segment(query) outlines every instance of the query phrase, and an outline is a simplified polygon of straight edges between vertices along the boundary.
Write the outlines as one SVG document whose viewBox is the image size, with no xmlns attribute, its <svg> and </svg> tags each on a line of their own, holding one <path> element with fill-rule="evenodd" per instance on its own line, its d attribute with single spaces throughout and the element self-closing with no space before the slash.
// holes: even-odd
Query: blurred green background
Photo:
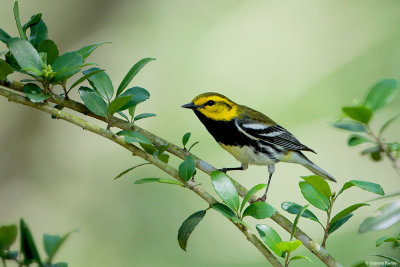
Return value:
<svg viewBox="0 0 400 267">
<path fill-rule="evenodd" d="M 380 79 L 388 77 L 400 78 L 400 1 L 387 1 L 182 1 L 175 0 L 119 1 L 38 0 L 20 2 L 21 17 L 24 22 L 33 14 L 41 12 L 49 28 L 49 37 L 57 43 L 61 53 L 77 49 L 84 45 L 104 41 L 113 42 L 98 48 L 89 60 L 106 69 L 116 86 L 135 62 L 144 57 L 156 57 L 157 61 L 149 63 L 131 84 L 145 87 L 152 95 L 150 100 L 139 106 L 137 112 L 154 112 L 159 116 L 140 121 L 139 125 L 179 145 L 184 132 L 192 131 L 192 141 L 201 141 L 193 152 L 217 167 L 237 166 L 237 162 L 217 145 L 192 112 L 179 107 L 203 92 L 213 91 L 225 94 L 233 100 L 267 114 L 292 132 L 304 143 L 317 151 L 319 155 L 307 155 L 315 162 L 337 178 L 340 182 L 331 186 L 337 191 L 346 180 L 357 179 L 380 183 L 387 193 L 398 190 L 399 179 L 388 162 L 374 163 L 358 154 L 359 149 L 346 147 L 347 134 L 328 125 L 340 114 L 340 108 L 364 97 L 367 89 Z M 167 176 L 151 165 L 138 169 L 117 181 L 112 180 L 119 172 L 143 161 L 105 139 L 60 120 L 51 120 L 49 115 L 0 99 L 0 224 L 16 223 L 21 216 L 29 223 L 37 242 L 41 243 L 41 233 L 61 234 L 74 229 L 80 229 L 67 242 L 56 258 L 75 266 L 265 266 L 265 260 L 234 226 L 214 211 L 210 211 L 189 240 L 188 252 L 182 252 L 177 243 L 177 230 L 184 219 L 194 212 L 207 207 L 204 201 L 189 191 L 177 187 L 159 184 L 133 185 L 137 178 Z M 376 250 L 375 241 L 378 237 L 395 233 L 398 228 L 358 235 L 359 223 L 382 203 L 376 203 L 370 207 L 360 209 L 350 221 L 328 239 L 327 248 L 345 267 L 363 259 L 374 260 L 368 255 L 380 253 L 394 254 L 387 244 Z M 277 165 L 268 201 L 278 208 L 284 200 L 305 204 L 298 187 L 299 177 L 310 173 L 301 166 L 281 163 Z M 232 176 L 247 187 L 266 181 L 267 167 L 251 167 L 245 172 L 233 172 Z M 13 0 L 1 0 L 0 26 L 12 35 L 18 35 L 12 12 Z M 371 194 L 352 187 L 337 202 L 335 212 L 349 205 L 375 197 Z M 301 220 L 299 226 L 320 243 L 323 231 L 313 221 Z M 398 101 L 380 112 L 372 124 L 378 128 L 386 118 L 400 110 Z M 387 140 L 399 139 L 400 123 L 388 130 Z M 209 178 L 200 172 L 196 178 L 211 191 Z M 286 240 L 290 236 L 270 220 L 262 221 L 277 229 Z M 312 258 L 315 267 L 323 264 L 303 247 L 302 252 Z M 181 160 L 171 159 L 170 163 L 176 167 Z M 292 266 L 313 265 L 300 261 Z M 76 92 L 71 96 L 79 99 Z"/>
</svg>

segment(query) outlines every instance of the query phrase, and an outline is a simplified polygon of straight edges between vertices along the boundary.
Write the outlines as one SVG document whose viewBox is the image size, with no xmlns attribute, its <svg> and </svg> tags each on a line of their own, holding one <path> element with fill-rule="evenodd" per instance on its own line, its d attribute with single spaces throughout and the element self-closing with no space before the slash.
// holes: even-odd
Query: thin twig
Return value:
<svg viewBox="0 0 400 267">
<path fill-rule="evenodd" d="M 387 147 L 378 136 L 374 133 L 372 129 L 368 126 L 368 133 L 370 136 L 370 137 L 374 139 L 381 151 L 383 151 L 392 163 L 393 167 L 400 176 L 400 167 L 398 161 L 392 154 L 388 149 Z"/>
<path fill-rule="evenodd" d="M 190 155 L 196 160 L 196 167 L 200 170 L 209 175 L 213 172 L 216 168 L 187 151 L 165 140 L 138 126 L 115 117 L 111 118 L 111 126 L 126 130 L 132 130 L 141 133 L 151 140 L 157 146 L 169 144 L 167 151 L 176 156 L 183 159 Z M 307 248 L 328 266 L 341 266 L 323 247 L 313 240 L 305 233 L 297 227 L 295 234 L 296 239 L 302 241 L 303 245 Z M 62 106 L 91 117 L 95 118 L 104 122 L 108 122 L 106 118 L 96 115 L 91 112 L 81 103 L 71 100 L 66 100 L 60 96 L 53 95 L 48 101 Z M 289 233 L 291 233 L 294 224 L 283 215 L 277 211 L 271 218 L 274 221 Z M 22 92 L 23 84 L 16 81 L 8 81 L 0 80 L 0 86 L 17 91 Z M 239 183 L 232 179 L 232 181 L 236 187 L 239 194 L 243 197 L 247 194 L 247 189 Z M 250 201 L 255 201 L 257 197 L 253 197 Z"/>
</svg>

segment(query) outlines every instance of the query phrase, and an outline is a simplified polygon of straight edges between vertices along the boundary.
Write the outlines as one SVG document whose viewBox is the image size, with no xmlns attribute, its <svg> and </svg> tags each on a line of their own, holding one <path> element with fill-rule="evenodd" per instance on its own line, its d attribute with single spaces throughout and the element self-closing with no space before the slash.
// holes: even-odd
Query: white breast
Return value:
<svg viewBox="0 0 400 267">
<path fill-rule="evenodd" d="M 245 146 L 241 147 L 235 146 L 228 146 L 220 143 L 221 147 L 222 147 L 235 157 L 236 159 L 242 163 L 256 165 L 271 165 L 276 163 L 276 160 L 274 160 L 270 158 L 266 155 L 261 153 L 255 153 L 255 151 L 253 147 Z"/>
</svg>

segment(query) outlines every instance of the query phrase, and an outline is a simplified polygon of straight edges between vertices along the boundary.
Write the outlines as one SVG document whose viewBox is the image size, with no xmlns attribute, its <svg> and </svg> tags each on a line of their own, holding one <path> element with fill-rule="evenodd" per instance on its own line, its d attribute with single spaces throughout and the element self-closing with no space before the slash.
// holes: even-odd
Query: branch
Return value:
<svg viewBox="0 0 400 267">
<path fill-rule="evenodd" d="M 165 140 L 138 126 L 115 117 L 111 119 L 110 125 L 124 130 L 132 130 L 141 133 L 150 139 L 156 145 L 164 145 L 169 144 L 167 151 L 176 156 L 182 159 L 190 155 L 196 160 L 196 167 L 200 170 L 209 175 L 213 172 L 216 168 L 187 151 Z M 323 262 L 328 266 L 341 266 L 323 247 L 313 240 L 305 233 L 297 227 L 294 235 L 298 240 L 302 241 L 303 245 L 307 248 Z M 104 122 L 108 122 L 106 118 L 98 116 L 89 111 L 83 104 L 72 100 L 65 100 L 62 96 L 53 95 L 48 101 L 65 107 L 88 116 L 95 118 Z M 274 221 L 289 233 L 291 233 L 293 225 L 286 217 L 277 211 L 271 218 Z M 0 80 L 0 86 L 17 91 L 23 92 L 23 84 L 15 81 L 8 81 Z M 232 181 L 236 187 L 239 194 L 243 197 L 247 194 L 247 189 L 239 183 L 232 179 Z M 30 104 L 34 104 L 24 97 L 17 95 Z M 253 197 L 250 201 L 255 201 L 257 197 Z M 255 235 L 254 237 L 265 247 Z"/>
<path fill-rule="evenodd" d="M 161 161 L 156 157 L 147 153 L 134 145 L 126 142 L 123 137 L 118 136 L 113 133 L 98 126 L 90 123 L 82 119 L 42 103 L 34 103 L 22 96 L 0 88 L 0 95 L 4 96 L 10 101 L 28 106 L 40 110 L 76 125 L 108 139 L 132 152 L 133 154 L 142 158 L 154 165 L 179 181 L 187 188 L 193 191 L 203 199 L 210 205 L 217 202 L 217 200 L 193 181 L 185 181 L 180 178 L 177 170 Z M 263 243 L 253 234 L 246 228 L 241 225 L 230 220 L 246 237 L 267 259 L 273 266 L 283 266 L 279 261 Z"/>
<path fill-rule="evenodd" d="M 396 170 L 397 174 L 399 174 L 400 176 L 400 168 L 399 164 L 397 160 L 388 149 L 388 148 L 380 138 L 374 133 L 372 129 L 368 126 L 368 132 L 369 134 L 372 138 L 378 145 L 381 151 L 383 151 L 392 163 L 393 168 Z"/>
</svg>

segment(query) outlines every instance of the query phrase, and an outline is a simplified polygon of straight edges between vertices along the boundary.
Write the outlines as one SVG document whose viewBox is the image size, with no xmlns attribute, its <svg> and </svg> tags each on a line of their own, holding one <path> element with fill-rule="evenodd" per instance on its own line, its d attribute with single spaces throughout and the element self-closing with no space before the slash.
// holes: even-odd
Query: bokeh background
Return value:
<svg viewBox="0 0 400 267">
<path fill-rule="evenodd" d="M 357 179 L 380 183 L 387 193 L 398 189 L 399 179 L 388 162 L 373 163 L 358 153 L 359 149 L 346 147 L 347 133 L 332 128 L 329 123 L 340 115 L 340 108 L 363 98 L 367 89 L 380 79 L 388 77 L 400 78 L 400 1 L 212 1 L 155 0 L 127 1 L 36 0 L 20 2 L 21 17 L 24 22 L 33 14 L 42 12 L 51 37 L 57 43 L 61 52 L 71 51 L 95 42 L 109 41 L 113 44 L 99 47 L 89 59 L 106 69 L 116 87 L 134 62 L 145 57 L 157 57 L 156 61 L 149 63 L 132 83 L 147 88 L 151 94 L 151 99 L 138 107 L 137 112 L 155 112 L 158 116 L 137 122 L 143 127 L 178 145 L 184 132 L 192 131 L 192 141 L 201 141 L 193 152 L 217 167 L 236 166 L 237 162 L 226 152 L 221 149 L 191 112 L 180 107 L 202 92 L 213 91 L 227 95 L 233 100 L 266 113 L 297 136 L 302 142 L 319 152 L 308 156 L 340 181 L 331 186 L 337 191 L 346 180 Z M 44 233 L 61 234 L 78 228 L 61 250 L 56 259 L 76 266 L 265 266 L 265 260 L 234 226 L 214 211 L 210 211 L 189 239 L 188 252 L 183 252 L 176 243 L 177 231 L 182 221 L 192 213 L 206 207 L 205 202 L 187 190 L 172 186 L 159 184 L 133 185 L 135 179 L 167 176 L 153 166 L 145 166 L 116 181 L 112 180 L 119 172 L 143 161 L 108 141 L 60 120 L 51 120 L 47 114 L 0 99 L 0 224 L 17 223 L 21 216 L 28 222 L 39 245 Z M 369 255 L 379 253 L 394 254 L 388 247 L 375 249 L 375 240 L 381 236 L 394 234 L 399 227 L 360 235 L 356 232 L 360 222 L 380 205 L 379 201 L 370 207 L 360 209 L 350 221 L 328 239 L 327 248 L 345 267 L 364 259 L 377 260 Z M 284 200 L 305 204 L 298 187 L 299 176 L 310 174 L 302 166 L 278 163 L 268 201 L 278 208 Z M 236 172 L 231 175 L 247 187 L 266 181 L 267 167 L 251 167 L 245 172 Z M 347 206 L 375 197 L 370 193 L 351 188 L 338 200 L 334 210 L 339 211 Z M 12 12 L 13 0 L 1 0 L 0 27 L 17 36 Z M 400 111 L 398 101 L 378 113 L 372 124 L 378 128 L 388 116 Z M 321 242 L 322 230 L 313 221 L 301 220 L 300 226 L 312 237 Z M 322 265 L 317 258 L 303 248 L 301 252 L 313 259 L 313 263 L 299 262 L 292 266 Z M 396 124 L 387 133 L 387 140 L 399 139 L 400 124 Z M 199 173 L 197 178 L 206 188 L 211 189 L 209 177 Z M 290 236 L 269 219 L 264 221 L 279 231 L 285 240 Z M 176 167 L 180 161 L 172 158 L 170 164 Z M 324 220 L 323 213 L 311 209 Z"/>
</svg>

